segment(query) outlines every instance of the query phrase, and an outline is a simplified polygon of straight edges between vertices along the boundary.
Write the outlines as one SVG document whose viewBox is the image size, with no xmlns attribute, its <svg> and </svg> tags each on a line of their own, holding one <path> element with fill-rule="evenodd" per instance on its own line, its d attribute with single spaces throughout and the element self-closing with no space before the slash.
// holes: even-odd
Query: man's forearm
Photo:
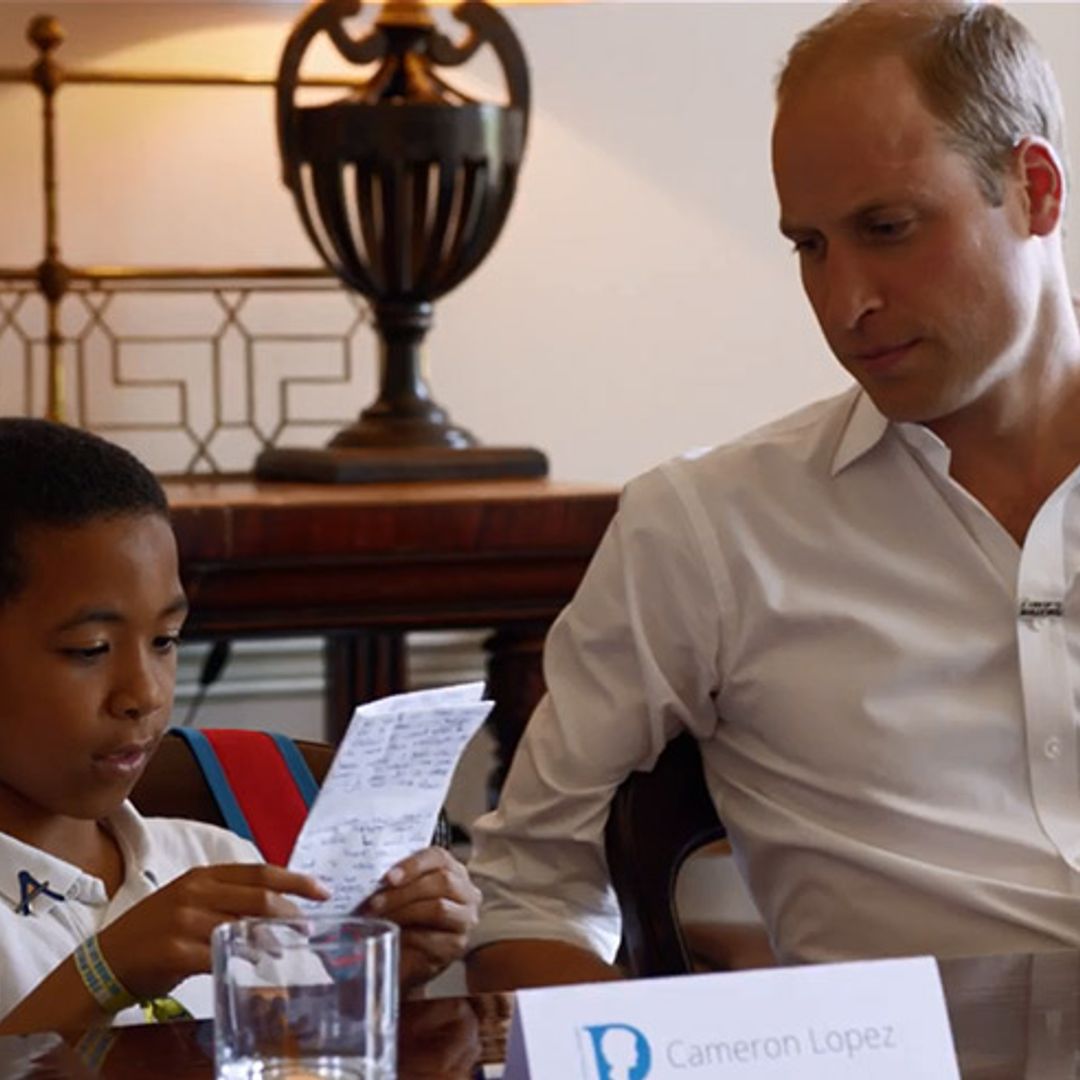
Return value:
<svg viewBox="0 0 1080 1080">
<path fill-rule="evenodd" d="M 469 955 L 466 962 L 468 987 L 471 992 L 505 991 L 539 986 L 612 980 L 622 978 L 624 974 L 618 967 L 607 963 L 594 953 L 566 942 L 536 939 L 515 939 L 497 942 L 481 947 Z"/>
</svg>

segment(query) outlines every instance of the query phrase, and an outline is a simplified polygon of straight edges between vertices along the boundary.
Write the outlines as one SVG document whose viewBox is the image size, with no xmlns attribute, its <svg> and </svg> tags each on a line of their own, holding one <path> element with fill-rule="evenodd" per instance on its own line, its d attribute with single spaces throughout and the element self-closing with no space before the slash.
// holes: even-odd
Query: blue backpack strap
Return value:
<svg viewBox="0 0 1080 1080">
<path fill-rule="evenodd" d="M 196 729 L 175 727 L 170 729 L 170 733 L 180 737 L 185 741 L 196 760 L 227 827 L 237 835 L 254 843 L 254 837 L 248 822 L 235 797 L 215 752 L 204 734 Z"/>
<path fill-rule="evenodd" d="M 305 759 L 291 738 L 280 733 L 270 733 L 296 784 L 298 790 L 306 805 L 310 809 L 318 795 L 319 787 Z"/>
</svg>

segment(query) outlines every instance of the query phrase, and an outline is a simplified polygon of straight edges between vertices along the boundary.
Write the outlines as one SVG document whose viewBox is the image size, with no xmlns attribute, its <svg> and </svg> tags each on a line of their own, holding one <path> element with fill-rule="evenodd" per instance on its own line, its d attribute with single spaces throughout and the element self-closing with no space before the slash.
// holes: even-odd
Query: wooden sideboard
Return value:
<svg viewBox="0 0 1080 1080">
<path fill-rule="evenodd" d="M 312 634 L 326 637 L 328 666 L 327 737 L 339 738 L 355 703 L 403 688 L 403 633 L 418 629 L 492 628 L 488 648 L 489 689 L 496 703 L 493 721 L 505 763 L 542 688 L 539 651 L 548 626 L 572 595 L 616 507 L 617 491 L 611 487 L 536 481 L 456 482 L 349 486 L 262 482 L 245 479 L 187 479 L 166 482 L 191 610 L 186 634 L 196 638 Z"/>
</svg>

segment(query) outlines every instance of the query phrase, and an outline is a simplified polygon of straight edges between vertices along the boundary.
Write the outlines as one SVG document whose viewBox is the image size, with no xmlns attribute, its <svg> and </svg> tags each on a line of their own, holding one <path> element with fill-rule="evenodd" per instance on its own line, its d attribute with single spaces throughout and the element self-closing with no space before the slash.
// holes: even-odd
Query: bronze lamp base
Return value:
<svg viewBox="0 0 1080 1080">
<path fill-rule="evenodd" d="M 263 451 L 255 462 L 255 476 L 260 479 L 336 483 L 363 483 L 404 481 L 471 480 L 509 478 L 534 478 L 547 476 L 548 463 L 545 455 L 538 449 L 488 446 L 455 448 L 430 446 L 410 448 L 274 448 Z"/>
</svg>

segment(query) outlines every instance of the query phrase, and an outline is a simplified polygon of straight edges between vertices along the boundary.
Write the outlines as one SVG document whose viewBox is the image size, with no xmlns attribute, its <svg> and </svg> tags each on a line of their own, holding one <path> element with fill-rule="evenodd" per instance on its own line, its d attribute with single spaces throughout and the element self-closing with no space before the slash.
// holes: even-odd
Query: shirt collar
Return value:
<svg viewBox="0 0 1080 1080">
<path fill-rule="evenodd" d="M 118 843 L 124 856 L 127 880 L 139 873 L 156 886 L 169 875 L 158 863 L 144 820 L 130 801 L 126 801 L 105 821 Z"/>
<path fill-rule="evenodd" d="M 102 882 L 77 866 L 6 834 L 0 832 L 0 901 L 13 910 L 18 910 L 23 900 L 20 873 L 25 872 L 36 882 L 47 885 L 49 893 L 41 892 L 30 901 L 29 910 L 34 915 L 44 915 L 57 904 L 71 898 L 90 903 L 106 903 L 107 899 Z M 139 874 L 156 886 L 162 879 L 160 872 L 154 868 L 147 831 L 143 820 L 131 803 L 127 801 L 103 821 L 116 839 L 124 859 L 126 881 Z M 60 901 L 48 893 L 60 895 Z"/>
<path fill-rule="evenodd" d="M 878 445 L 890 431 L 895 431 L 907 445 L 924 457 L 929 464 L 943 475 L 948 473 L 951 457 L 948 446 L 926 426 L 916 423 L 891 423 L 876 407 L 868 394 L 860 389 L 857 393 L 832 459 L 831 475 L 835 477 Z"/>
</svg>

